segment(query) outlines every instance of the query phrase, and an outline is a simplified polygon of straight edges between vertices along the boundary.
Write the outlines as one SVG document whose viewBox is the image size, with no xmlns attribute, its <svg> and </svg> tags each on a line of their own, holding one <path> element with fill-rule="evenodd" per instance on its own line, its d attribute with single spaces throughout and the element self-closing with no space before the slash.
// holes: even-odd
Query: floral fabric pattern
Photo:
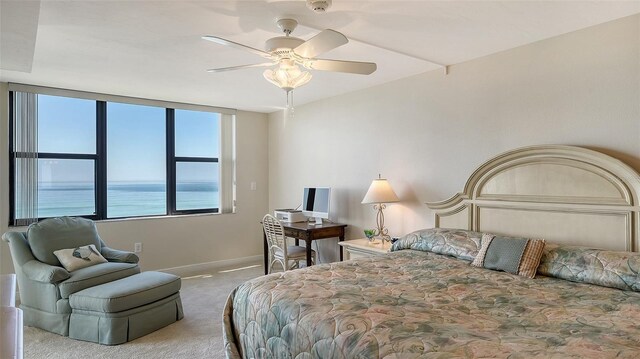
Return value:
<svg viewBox="0 0 640 359">
<path fill-rule="evenodd" d="M 555 277 L 575 282 L 587 283 L 626 290 L 640 291 L 640 253 L 632 252 L 609 251 L 575 246 L 562 246 L 547 244 L 544 250 L 538 270 L 538 274 Z"/>
<path fill-rule="evenodd" d="M 640 348 L 640 293 L 603 287 L 540 276 L 535 279 L 470 266 L 468 261 L 422 251 L 403 250 L 379 256 L 323 265 L 260 277 L 240 285 L 229 298 L 225 312 L 225 335 L 228 358 L 288 358 L 299 359 L 322 358 L 486 358 L 637 358 Z M 435 240 L 420 240 L 418 235 L 408 237 L 394 248 L 407 245 L 430 246 L 444 237 L 441 233 Z M 463 256 L 473 252 L 468 249 Z"/>
<path fill-rule="evenodd" d="M 482 237 L 483 233 L 457 229 L 435 228 L 416 231 L 408 234 L 396 242 L 395 242 L 390 251 L 396 251 L 404 249 L 411 249 L 430 252 L 452 256 L 462 260 L 472 261 L 476 256 L 481 247 Z"/>
</svg>

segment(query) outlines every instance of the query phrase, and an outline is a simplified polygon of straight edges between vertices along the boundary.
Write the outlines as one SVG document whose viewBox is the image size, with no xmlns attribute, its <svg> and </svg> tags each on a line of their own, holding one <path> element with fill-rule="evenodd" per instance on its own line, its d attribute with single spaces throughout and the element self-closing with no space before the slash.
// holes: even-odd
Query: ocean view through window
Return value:
<svg viewBox="0 0 640 359">
<path fill-rule="evenodd" d="M 41 219 L 58 216 L 81 216 L 94 219 L 120 218 L 198 213 L 218 213 L 220 206 L 221 177 L 220 172 L 221 114 L 217 112 L 196 110 L 197 106 L 186 109 L 148 105 L 149 101 L 138 104 L 128 99 L 124 102 L 97 100 L 45 94 L 37 94 L 37 156 L 34 160 L 37 165 L 37 217 Z M 19 218 L 22 206 L 31 205 L 21 200 L 26 197 L 16 192 L 15 179 L 22 166 L 12 165 L 11 190 L 12 223 Z M 11 161 L 23 160 L 27 155 L 15 150 L 17 138 L 11 138 Z"/>
<path fill-rule="evenodd" d="M 161 215 L 167 213 L 166 188 L 166 132 L 165 128 L 166 116 L 166 110 L 162 108 L 110 102 L 107 107 L 107 217 L 111 218 L 132 216 Z"/>
<path fill-rule="evenodd" d="M 57 183 L 40 184 L 38 191 L 38 206 L 39 216 L 43 218 L 59 216 L 83 216 L 92 215 L 95 211 L 94 200 L 95 196 L 94 183 L 90 182 L 63 182 Z M 113 208 L 109 212 L 109 218 L 120 218 L 135 215 L 166 214 L 166 187 L 164 183 L 143 183 L 139 182 L 131 183 L 122 182 L 108 185 L 109 194 L 108 202 L 113 203 Z M 177 196 L 181 204 L 180 210 L 203 208 L 203 203 L 209 206 L 218 207 L 218 185 L 213 182 L 190 182 L 178 184 Z"/>
<path fill-rule="evenodd" d="M 175 211 L 198 210 L 219 207 L 219 192 L 218 188 L 219 176 L 219 167 L 218 160 L 220 149 L 219 135 L 220 131 L 220 114 L 181 110 L 175 110 L 175 138 L 174 165 L 176 193 L 175 206 Z"/>
</svg>

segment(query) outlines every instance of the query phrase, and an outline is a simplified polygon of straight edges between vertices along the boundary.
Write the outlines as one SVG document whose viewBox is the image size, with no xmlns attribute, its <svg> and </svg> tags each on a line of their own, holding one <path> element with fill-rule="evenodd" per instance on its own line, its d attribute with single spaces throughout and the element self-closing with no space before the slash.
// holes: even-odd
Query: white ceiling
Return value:
<svg viewBox="0 0 640 359">
<path fill-rule="evenodd" d="M 41 1 L 39 12 L 32 1 L 0 1 L 2 39 L 0 51 L 0 80 L 112 94 L 268 112 L 280 109 L 285 105 L 285 93 L 262 78 L 262 68 L 212 74 L 205 69 L 263 62 L 261 58 L 250 53 L 201 40 L 201 35 L 215 35 L 258 48 L 263 48 L 265 39 L 281 35 L 275 24 L 277 18 L 294 16 L 301 24 L 293 35 L 307 40 L 321 29 L 330 28 L 341 32 L 351 39 L 350 43 L 321 56 L 325 58 L 376 62 L 379 70 L 369 76 L 314 71 L 311 82 L 295 91 L 295 104 L 301 104 L 373 86 L 438 68 L 438 64 L 455 64 L 640 12 L 640 1 L 353 1 L 335 0 L 327 13 L 318 15 L 307 9 L 304 0 L 236 1 Z"/>
</svg>

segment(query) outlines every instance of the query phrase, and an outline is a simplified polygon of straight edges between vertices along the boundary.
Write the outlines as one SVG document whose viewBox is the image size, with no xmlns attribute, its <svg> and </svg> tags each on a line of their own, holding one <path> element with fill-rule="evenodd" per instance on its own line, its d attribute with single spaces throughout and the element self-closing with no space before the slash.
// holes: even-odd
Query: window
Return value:
<svg viewBox="0 0 640 359">
<path fill-rule="evenodd" d="M 218 162 L 219 152 L 220 114 L 180 110 L 175 110 L 174 118 L 175 146 L 174 156 L 171 160 L 175 167 L 175 208 L 176 212 L 191 211 L 214 210 L 219 207 L 219 167 Z"/>
<path fill-rule="evenodd" d="M 99 219 L 198 213 L 233 212 L 234 181 L 233 132 L 234 114 L 200 106 L 131 99 L 114 96 L 78 93 L 64 90 L 43 89 L 31 86 L 11 84 L 10 88 L 12 137 L 10 154 L 11 158 L 11 224 L 20 225 L 26 220 L 68 215 Z M 223 167 L 221 157 L 227 159 Z"/>
<path fill-rule="evenodd" d="M 96 211 L 95 200 L 95 169 L 97 157 L 96 152 L 96 102 L 87 100 L 55 96 L 39 95 L 37 101 L 37 111 L 38 115 L 37 130 L 37 146 L 38 150 L 37 171 L 38 184 L 37 193 L 37 212 L 39 216 L 47 217 L 71 215 L 94 216 Z"/>
<path fill-rule="evenodd" d="M 109 102 L 107 107 L 107 216 L 110 218 L 167 214 L 166 185 L 166 110 L 162 108 Z"/>
</svg>

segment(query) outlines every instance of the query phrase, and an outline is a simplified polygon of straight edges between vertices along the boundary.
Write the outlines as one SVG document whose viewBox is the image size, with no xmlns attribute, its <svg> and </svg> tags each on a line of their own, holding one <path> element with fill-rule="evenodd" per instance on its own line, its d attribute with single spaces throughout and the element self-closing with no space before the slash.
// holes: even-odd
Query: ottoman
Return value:
<svg viewBox="0 0 640 359">
<path fill-rule="evenodd" d="M 109 345 L 121 344 L 143 336 L 177 321 L 183 318 L 183 312 L 179 292 L 181 285 L 181 279 L 175 275 L 159 272 L 150 272 L 141 273 L 100 285 L 88 288 L 72 294 L 69 298 L 69 303 L 72 309 L 69 324 L 69 338 Z"/>
</svg>

